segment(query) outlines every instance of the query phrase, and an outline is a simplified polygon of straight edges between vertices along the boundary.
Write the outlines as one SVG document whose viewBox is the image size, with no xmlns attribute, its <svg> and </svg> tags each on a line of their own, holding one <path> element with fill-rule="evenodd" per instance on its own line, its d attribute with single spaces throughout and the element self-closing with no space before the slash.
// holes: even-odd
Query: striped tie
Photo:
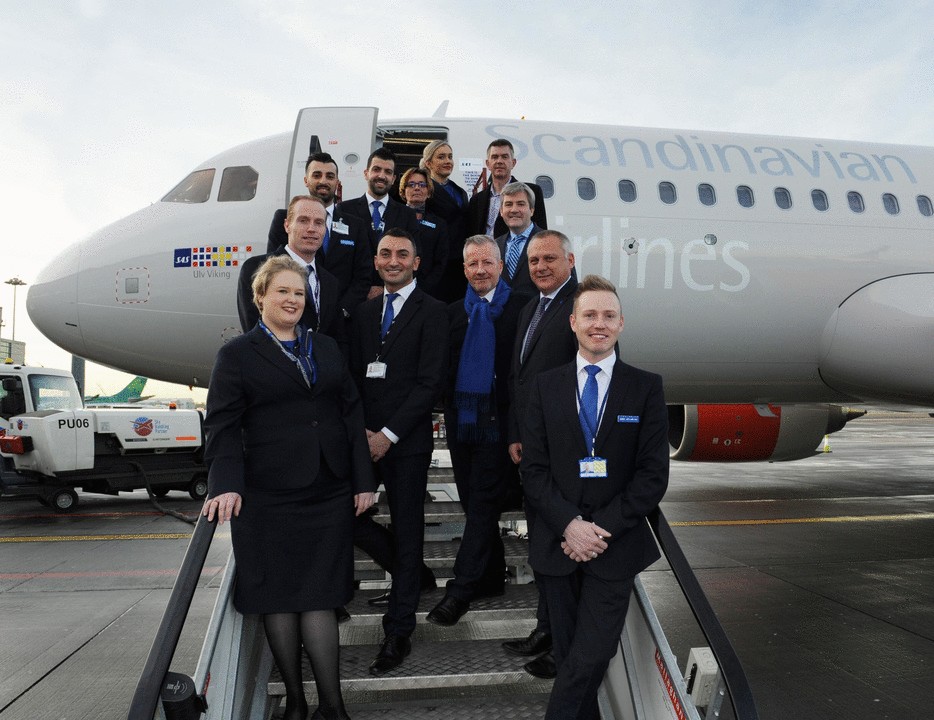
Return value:
<svg viewBox="0 0 934 720">
<path fill-rule="evenodd" d="M 508 275 L 510 280 L 514 279 L 523 247 L 526 239 L 525 235 L 514 236 L 509 240 L 506 255 L 506 264 Z"/>
<path fill-rule="evenodd" d="M 538 325 L 552 298 L 542 297 L 531 319 L 526 337 L 522 349 L 520 356 L 520 362 L 524 362 L 532 339 L 536 331 Z"/>
</svg>

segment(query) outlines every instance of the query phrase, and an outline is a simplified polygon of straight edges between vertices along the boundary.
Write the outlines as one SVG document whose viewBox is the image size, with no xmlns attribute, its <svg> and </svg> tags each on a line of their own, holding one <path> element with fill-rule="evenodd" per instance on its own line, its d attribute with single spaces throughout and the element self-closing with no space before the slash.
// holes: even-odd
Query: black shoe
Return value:
<svg viewBox="0 0 934 720">
<path fill-rule="evenodd" d="M 351 620 L 351 615 L 344 606 L 340 606 L 335 609 L 335 613 L 338 623 L 343 623 L 347 622 Z"/>
<path fill-rule="evenodd" d="M 550 633 L 536 629 L 534 629 L 526 639 L 502 642 L 502 647 L 508 652 L 515 655 L 526 656 L 534 656 L 550 651 L 552 646 L 552 638 Z"/>
<path fill-rule="evenodd" d="M 523 668 L 526 672 L 538 678 L 545 679 L 552 679 L 556 677 L 556 664 L 552 653 L 548 652 L 525 664 Z"/>
<path fill-rule="evenodd" d="M 447 594 L 433 610 L 429 612 L 426 619 L 430 622 L 442 626 L 454 626 L 462 616 L 470 609 L 470 603 Z"/>
<path fill-rule="evenodd" d="M 411 643 L 408 637 L 397 635 L 388 635 L 384 640 L 376 657 L 369 667 L 370 674 L 380 676 L 401 665 L 403 661 L 411 652 Z"/>
<path fill-rule="evenodd" d="M 382 594 L 368 599 L 367 603 L 371 606 L 377 607 L 388 606 L 391 589 L 391 587 Z M 423 574 L 421 585 L 421 592 L 426 593 L 437 589 L 437 583 L 433 573 L 429 576 Z"/>
</svg>

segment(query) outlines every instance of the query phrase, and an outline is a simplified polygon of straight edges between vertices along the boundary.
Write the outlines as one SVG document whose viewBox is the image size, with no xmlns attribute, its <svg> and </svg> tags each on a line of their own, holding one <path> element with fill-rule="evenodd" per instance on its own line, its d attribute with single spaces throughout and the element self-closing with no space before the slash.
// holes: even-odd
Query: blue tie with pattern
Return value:
<svg viewBox="0 0 934 720">
<path fill-rule="evenodd" d="M 579 419 L 588 450 L 593 455 L 593 444 L 597 433 L 598 413 L 597 403 L 598 399 L 598 387 L 595 375 L 602 370 L 598 365 L 589 365 L 584 368 L 588 374 L 580 400 Z"/>
<path fill-rule="evenodd" d="M 509 240 L 506 255 L 506 266 L 510 281 L 514 279 L 517 269 L 523 246 L 526 239 L 525 235 L 519 235 L 513 237 Z"/>
<path fill-rule="evenodd" d="M 394 311 L 393 302 L 399 295 L 399 293 L 388 293 L 386 296 L 386 305 L 382 321 L 381 330 L 381 338 L 384 340 L 394 319 Z"/>
<path fill-rule="evenodd" d="M 372 212 L 372 223 L 373 229 L 379 231 L 380 227 L 382 223 L 382 218 L 380 210 L 381 203 L 375 200 L 371 202 Z"/>
</svg>

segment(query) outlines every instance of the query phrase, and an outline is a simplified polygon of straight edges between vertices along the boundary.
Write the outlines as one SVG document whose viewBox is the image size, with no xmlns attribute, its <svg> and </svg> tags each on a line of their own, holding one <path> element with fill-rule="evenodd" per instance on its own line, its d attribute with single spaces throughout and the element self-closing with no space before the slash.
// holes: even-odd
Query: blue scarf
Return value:
<svg viewBox="0 0 934 720">
<path fill-rule="evenodd" d="M 499 318 L 510 295 L 510 288 L 501 277 L 495 289 L 492 302 L 483 301 L 468 283 L 464 304 L 469 320 L 461 352 L 455 386 L 454 404 L 458 412 L 457 421 L 457 436 L 461 441 L 474 443 L 499 439 L 497 423 L 486 423 L 481 427 L 477 420 L 481 414 L 489 414 L 491 407 L 491 397 L 494 380 L 495 347 L 496 343 L 494 321 Z"/>
</svg>

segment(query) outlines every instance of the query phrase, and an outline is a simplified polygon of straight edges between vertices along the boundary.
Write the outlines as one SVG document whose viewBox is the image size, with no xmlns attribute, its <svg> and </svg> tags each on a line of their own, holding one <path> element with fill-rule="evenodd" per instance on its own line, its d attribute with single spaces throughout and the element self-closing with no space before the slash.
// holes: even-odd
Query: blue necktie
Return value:
<svg viewBox="0 0 934 720">
<path fill-rule="evenodd" d="M 386 296 L 386 305 L 382 321 L 381 330 L 381 338 L 384 340 L 394 319 L 394 313 L 393 302 L 399 295 L 399 293 L 388 293 Z"/>
<path fill-rule="evenodd" d="M 330 227 L 326 225 L 326 229 L 321 249 L 326 256 L 329 247 L 330 235 Z"/>
<path fill-rule="evenodd" d="M 374 230 L 379 231 L 380 227 L 382 223 L 382 218 L 380 210 L 381 203 L 375 200 L 371 202 L 372 212 L 372 226 Z"/>
<path fill-rule="evenodd" d="M 597 433 L 598 413 L 598 387 L 595 375 L 602 369 L 596 365 L 589 365 L 584 368 L 588 374 L 580 400 L 579 419 L 589 453 L 593 454 L 593 443 Z"/>
<path fill-rule="evenodd" d="M 506 266 L 510 281 L 515 277 L 523 245 L 525 241 L 525 235 L 519 235 L 511 238 L 508 244 L 506 256 Z"/>
</svg>

